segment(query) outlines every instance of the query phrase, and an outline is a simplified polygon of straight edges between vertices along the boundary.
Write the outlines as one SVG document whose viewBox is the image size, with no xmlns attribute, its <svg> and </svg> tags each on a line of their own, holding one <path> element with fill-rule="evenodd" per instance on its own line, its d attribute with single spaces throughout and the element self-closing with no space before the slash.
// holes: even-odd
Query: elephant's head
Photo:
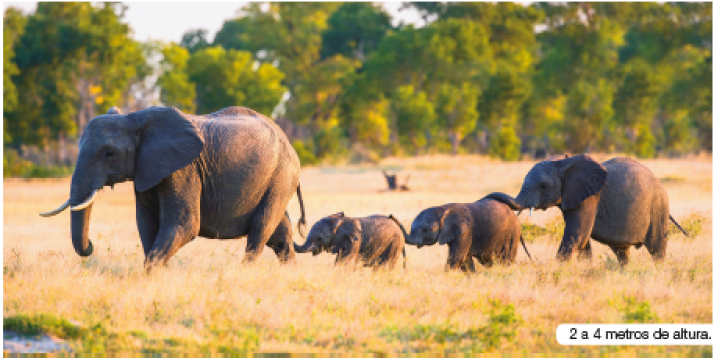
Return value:
<svg viewBox="0 0 714 358">
<path fill-rule="evenodd" d="M 92 255 L 93 247 L 88 238 L 88 226 L 92 204 L 99 190 L 111 185 L 133 179 L 136 192 L 143 192 L 155 186 L 174 172 L 192 163 L 203 149 L 203 139 L 193 122 L 176 108 L 154 107 L 124 115 L 118 108 L 114 107 L 106 114 L 95 117 L 87 125 L 79 141 L 79 153 L 72 179 L 69 200 L 57 209 L 40 215 L 47 216 L 55 215 L 68 207 L 72 209 L 71 224 L 72 242 L 76 252 L 81 256 Z"/>
<path fill-rule="evenodd" d="M 578 206 L 587 198 L 600 192 L 605 184 L 607 173 L 605 168 L 588 155 L 585 154 L 571 157 L 567 156 L 563 159 L 549 160 L 538 163 L 530 170 L 525 179 L 518 196 L 514 199 L 500 193 L 491 194 L 486 198 L 492 198 L 506 202 L 513 210 L 536 209 L 545 209 L 557 205 L 565 212 Z"/>
<path fill-rule="evenodd" d="M 444 222 L 448 213 L 448 209 L 441 206 L 425 209 L 413 220 L 410 233 L 406 239 L 406 244 L 415 245 L 419 248 L 426 245 L 433 245 L 437 243 L 444 226 Z"/>
<path fill-rule="evenodd" d="M 362 227 L 360 221 L 352 218 L 344 218 L 342 223 L 336 231 L 330 247 L 330 252 L 337 255 L 337 262 L 346 262 L 355 260 L 359 253 L 362 242 Z"/>
<path fill-rule="evenodd" d="M 333 245 L 333 241 L 337 234 L 337 232 L 345 220 L 344 213 L 340 212 L 323 218 L 313 225 L 304 244 L 302 245 L 294 244 L 295 251 L 298 253 L 312 252 L 316 256 L 324 250 L 330 251 Z"/>
</svg>

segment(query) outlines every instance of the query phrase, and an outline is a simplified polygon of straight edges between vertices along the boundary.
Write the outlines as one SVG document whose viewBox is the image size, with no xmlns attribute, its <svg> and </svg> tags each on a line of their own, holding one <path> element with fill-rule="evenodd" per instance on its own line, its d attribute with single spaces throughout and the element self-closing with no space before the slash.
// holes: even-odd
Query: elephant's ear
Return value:
<svg viewBox="0 0 714 358">
<path fill-rule="evenodd" d="M 453 223 L 444 228 L 440 233 L 439 238 L 439 244 L 442 245 L 448 244 L 456 238 L 462 235 L 461 226 L 457 224 Z"/>
<path fill-rule="evenodd" d="M 344 219 L 340 219 L 342 218 L 338 219 L 332 220 L 332 231 L 333 239 L 337 233 L 338 230 L 344 221 Z"/>
<path fill-rule="evenodd" d="M 193 162 L 203 150 L 204 141 L 196 126 L 181 112 L 177 108 L 153 107 L 128 114 L 128 118 L 139 138 L 139 144 L 137 150 L 134 177 L 136 191 L 143 192 L 155 186 L 162 180 L 176 171 L 185 167 Z"/>
<path fill-rule="evenodd" d="M 587 198 L 600 192 L 605 184 L 607 174 L 607 170 L 600 164 L 592 158 L 586 154 L 571 157 L 560 161 L 559 164 L 562 174 L 563 182 L 561 208 L 564 212 L 570 210 L 578 206 Z"/>
<path fill-rule="evenodd" d="M 115 106 L 113 106 L 108 110 L 107 114 L 123 114 L 123 112 L 119 107 Z"/>
<path fill-rule="evenodd" d="M 443 207 L 438 207 L 434 209 L 439 221 L 439 225 L 438 242 L 441 246 L 453 240 L 453 236 L 452 236 L 448 227 L 445 227 L 445 222 L 450 211 L 450 210 Z"/>
</svg>

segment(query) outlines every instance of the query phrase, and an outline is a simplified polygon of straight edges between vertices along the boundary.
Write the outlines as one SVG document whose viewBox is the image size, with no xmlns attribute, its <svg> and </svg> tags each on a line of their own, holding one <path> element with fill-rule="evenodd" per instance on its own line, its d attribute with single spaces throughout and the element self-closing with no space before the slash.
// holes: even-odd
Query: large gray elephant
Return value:
<svg viewBox="0 0 714 358">
<path fill-rule="evenodd" d="M 489 268 L 496 261 L 506 264 L 514 263 L 517 253 L 519 238 L 526 254 L 530 257 L 522 238 L 520 224 L 515 214 L 510 210 L 508 206 L 495 200 L 482 199 L 476 202 L 464 204 L 449 204 L 428 208 L 422 211 L 414 220 L 406 243 L 420 248 L 426 245 L 447 244 L 449 248 L 446 268 L 451 270 L 460 269 L 466 272 L 476 272 L 473 257 L 481 264 Z"/>
<path fill-rule="evenodd" d="M 670 214 L 668 196 L 663 186 L 648 168 L 633 159 L 624 157 L 614 158 L 601 164 L 586 154 L 576 156 L 544 161 L 536 164 L 527 174 L 519 194 L 515 199 L 503 193 L 493 193 L 486 196 L 507 203 L 512 210 L 541 209 L 557 206 L 561 209 L 566 225 L 562 241 L 557 254 L 559 260 L 569 260 L 574 250 L 579 250 L 584 257 L 592 257 L 589 238 L 609 246 L 623 265 L 629 261 L 629 247 L 634 246 L 639 249 L 643 244 L 657 261 L 665 257 L 667 244 L 668 218 L 687 235 Z"/>
<path fill-rule="evenodd" d="M 164 263 L 183 246 L 198 236 L 213 239 L 233 239 L 248 235 L 245 261 L 254 261 L 266 244 L 276 253 L 281 262 L 294 260 L 291 225 L 286 209 L 289 200 L 297 191 L 301 212 L 298 228 L 303 235 L 305 223 L 305 214 L 299 184 L 300 161 L 282 130 L 270 119 L 248 108 L 232 107 L 204 116 L 185 114 L 175 108 L 153 107 L 127 114 L 114 107 L 107 114 L 95 117 L 88 124 L 79 142 L 79 154 L 72 180 L 69 200 L 57 209 L 40 215 L 52 216 L 71 206 L 71 233 L 74 249 L 81 256 L 91 256 L 94 247 L 88 237 L 88 228 L 92 204 L 101 188 L 129 180 L 134 180 L 137 224 L 144 252 L 147 272 L 156 264 Z"/>
<path fill-rule="evenodd" d="M 366 217 L 345 217 L 343 211 L 323 218 L 313 225 L 303 245 L 294 244 L 296 252 L 301 253 L 312 252 L 315 256 L 323 251 L 327 251 L 337 255 L 335 264 L 350 262 L 354 263 L 360 261 L 366 266 L 395 268 L 399 253 L 403 254 L 403 265 L 406 269 L 406 261 L 405 240 L 407 234 L 400 222 L 393 216 L 374 215 Z"/>
</svg>

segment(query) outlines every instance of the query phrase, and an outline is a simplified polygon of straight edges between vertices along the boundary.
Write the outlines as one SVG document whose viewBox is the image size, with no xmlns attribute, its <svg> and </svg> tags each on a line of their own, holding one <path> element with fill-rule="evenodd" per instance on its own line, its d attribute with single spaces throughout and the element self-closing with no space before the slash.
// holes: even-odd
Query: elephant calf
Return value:
<svg viewBox="0 0 714 358">
<path fill-rule="evenodd" d="M 362 261 L 365 266 L 386 267 L 391 269 L 395 267 L 400 251 L 403 256 L 403 264 L 406 269 L 405 241 L 407 234 L 400 222 L 390 214 L 390 216 L 374 215 L 366 217 L 345 217 L 343 211 L 323 218 L 312 226 L 305 243 L 301 246 L 294 243 L 295 252 L 299 253 L 312 252 L 315 256 L 323 251 L 327 251 L 337 255 L 336 263 Z"/>
<path fill-rule="evenodd" d="M 425 245 L 448 244 L 449 248 L 447 263 L 447 269 L 460 269 L 467 272 L 475 272 L 474 257 L 485 267 L 490 267 L 495 260 L 507 264 L 514 262 L 517 254 L 517 246 L 519 238 L 530 259 L 530 257 L 522 238 L 520 224 L 516 216 L 507 205 L 494 200 L 482 199 L 474 203 L 458 204 L 449 204 L 429 208 L 421 212 L 414 220 L 406 243 L 420 248 Z"/>
</svg>

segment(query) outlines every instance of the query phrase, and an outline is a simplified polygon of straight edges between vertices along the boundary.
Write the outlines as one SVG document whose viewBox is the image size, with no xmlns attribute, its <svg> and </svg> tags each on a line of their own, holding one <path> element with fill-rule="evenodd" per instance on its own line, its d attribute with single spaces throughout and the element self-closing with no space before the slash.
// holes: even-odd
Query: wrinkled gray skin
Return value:
<svg viewBox="0 0 714 358">
<path fill-rule="evenodd" d="M 303 245 L 294 244 L 296 252 L 300 253 L 311 252 L 316 255 L 324 251 L 336 254 L 336 264 L 362 262 L 365 266 L 395 268 L 400 252 L 403 256 L 403 265 L 406 269 L 406 261 L 405 242 L 406 232 L 400 223 L 392 216 L 375 215 L 366 217 L 345 217 L 343 213 L 337 213 L 324 218 L 313 225 Z"/>
<path fill-rule="evenodd" d="M 482 199 L 476 202 L 464 204 L 449 204 L 428 208 L 421 212 L 413 221 L 406 243 L 420 248 L 425 245 L 444 244 L 448 245 L 449 251 L 446 268 L 450 270 L 460 269 L 466 272 L 475 272 L 474 257 L 482 266 L 491 267 L 495 261 L 506 264 L 514 263 L 517 253 L 517 246 L 520 238 L 522 244 L 521 227 L 515 214 L 510 210 L 508 206 L 494 200 Z"/>
<path fill-rule="evenodd" d="M 230 107 L 205 116 L 187 115 L 174 108 L 154 107 L 127 114 L 114 107 L 106 114 L 93 118 L 88 124 L 79 142 L 79 154 L 71 184 L 69 204 L 75 206 L 88 200 L 94 190 L 129 180 L 134 180 L 137 224 L 145 256 L 145 268 L 149 271 L 154 265 L 164 264 L 183 246 L 198 236 L 214 239 L 233 239 L 248 235 L 245 261 L 252 261 L 260 254 L 266 244 L 276 253 L 281 262 L 294 260 L 291 226 L 286 209 L 289 200 L 297 191 L 301 206 L 301 225 L 304 225 L 304 210 L 299 189 L 299 159 L 282 130 L 269 119 L 252 110 L 241 107 Z M 71 231 L 73 247 L 80 256 L 91 256 L 94 247 L 88 237 L 88 228 L 92 204 L 85 208 L 71 212 Z"/>
<path fill-rule="evenodd" d="M 556 257 L 561 260 L 569 260 L 576 249 L 585 258 L 591 258 L 590 238 L 611 247 L 622 265 L 629 261 L 629 247 L 634 246 L 639 249 L 644 244 L 653 258 L 658 260 L 664 258 L 666 253 L 668 224 L 669 218 L 679 227 L 669 213 L 668 195 L 660 182 L 649 169 L 633 159 L 624 157 L 612 159 L 600 164 L 586 154 L 544 161 L 535 165 L 526 176 L 520 192 L 515 199 L 503 193 L 493 193 L 486 196 L 507 203 L 514 211 L 532 208 L 544 210 L 557 205 L 562 211 L 566 225 L 564 235 Z"/>
</svg>

